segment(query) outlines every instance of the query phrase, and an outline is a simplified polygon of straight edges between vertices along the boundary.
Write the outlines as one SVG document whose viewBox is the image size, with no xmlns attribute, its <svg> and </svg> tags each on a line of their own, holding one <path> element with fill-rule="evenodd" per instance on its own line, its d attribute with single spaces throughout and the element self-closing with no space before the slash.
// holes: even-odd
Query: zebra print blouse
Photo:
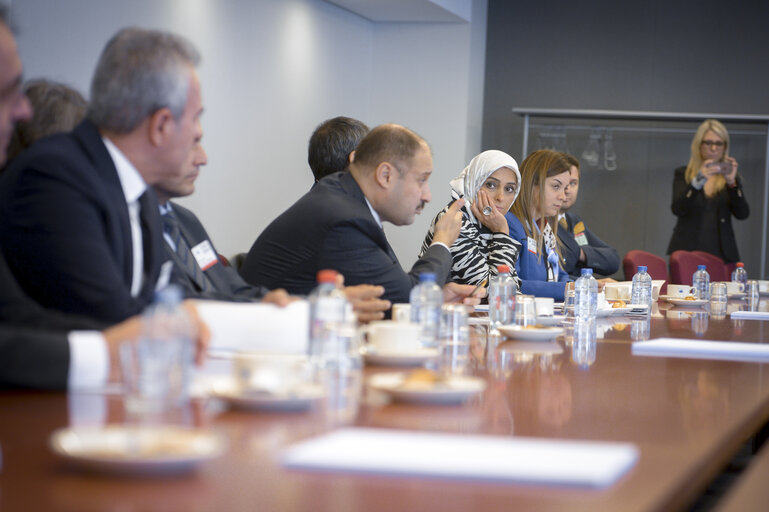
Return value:
<svg viewBox="0 0 769 512">
<path fill-rule="evenodd" d="M 461 209 L 462 215 L 462 222 L 459 236 L 450 249 L 453 258 L 449 281 L 465 284 L 476 285 L 480 283 L 489 276 L 497 275 L 497 265 L 506 265 L 510 266 L 512 276 L 520 291 L 520 281 L 516 272 L 516 263 L 521 247 L 520 243 L 504 233 L 494 233 L 474 219 L 464 205 Z M 419 256 L 423 255 L 432 242 L 435 224 L 446 212 L 451 202 L 433 220 L 423 243 Z"/>
</svg>

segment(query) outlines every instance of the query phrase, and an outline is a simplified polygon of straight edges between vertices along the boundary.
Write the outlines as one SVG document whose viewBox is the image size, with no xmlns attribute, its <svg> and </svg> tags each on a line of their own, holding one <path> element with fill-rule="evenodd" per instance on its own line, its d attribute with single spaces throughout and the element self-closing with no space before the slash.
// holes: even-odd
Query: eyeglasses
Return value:
<svg viewBox="0 0 769 512">
<path fill-rule="evenodd" d="M 719 148 L 725 145 L 723 141 L 702 140 L 701 145 Z"/>
</svg>

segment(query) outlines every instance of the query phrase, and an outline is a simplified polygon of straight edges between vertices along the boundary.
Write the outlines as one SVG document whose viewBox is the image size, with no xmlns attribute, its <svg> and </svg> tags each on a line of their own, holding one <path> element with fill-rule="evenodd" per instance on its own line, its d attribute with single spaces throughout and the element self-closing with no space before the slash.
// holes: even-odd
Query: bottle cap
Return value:
<svg viewBox="0 0 769 512">
<path fill-rule="evenodd" d="M 510 271 L 510 269 L 508 265 L 498 265 L 497 268 L 499 274 L 505 273 L 509 273 Z"/>
<path fill-rule="evenodd" d="M 637 269 L 640 272 L 646 272 L 647 270 L 647 266 L 638 266 Z"/>
<path fill-rule="evenodd" d="M 434 282 L 436 281 L 436 277 L 434 273 L 426 273 L 428 272 L 420 274 L 420 282 Z"/>
<path fill-rule="evenodd" d="M 581 275 L 592 275 L 593 273 L 593 269 L 591 268 L 583 268 L 581 271 Z"/>
<path fill-rule="evenodd" d="M 738 262 L 736 265 L 737 268 L 744 268 L 744 263 L 742 262 Z"/>
<path fill-rule="evenodd" d="M 698 265 L 698 270 L 706 270 L 706 265 Z"/>
<path fill-rule="evenodd" d="M 154 300 L 156 303 L 175 304 L 181 303 L 183 296 L 182 288 L 178 285 L 174 284 L 169 284 L 168 286 L 154 293 Z"/>
<path fill-rule="evenodd" d="M 330 269 L 324 269 L 317 272 L 317 283 L 336 283 L 337 276 L 338 274 L 336 270 Z"/>
</svg>

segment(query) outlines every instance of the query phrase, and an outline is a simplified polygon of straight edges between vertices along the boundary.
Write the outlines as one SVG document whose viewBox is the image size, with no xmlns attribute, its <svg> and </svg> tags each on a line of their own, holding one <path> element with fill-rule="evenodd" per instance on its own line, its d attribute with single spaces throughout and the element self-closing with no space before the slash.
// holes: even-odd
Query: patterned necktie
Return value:
<svg viewBox="0 0 769 512">
<path fill-rule="evenodd" d="M 211 291 L 212 287 L 207 277 L 200 268 L 192 253 L 188 243 L 181 233 L 178 220 L 174 213 L 170 209 L 162 214 L 163 228 L 164 232 L 169 236 L 175 246 L 175 251 L 188 275 L 198 286 L 202 292 Z"/>
</svg>

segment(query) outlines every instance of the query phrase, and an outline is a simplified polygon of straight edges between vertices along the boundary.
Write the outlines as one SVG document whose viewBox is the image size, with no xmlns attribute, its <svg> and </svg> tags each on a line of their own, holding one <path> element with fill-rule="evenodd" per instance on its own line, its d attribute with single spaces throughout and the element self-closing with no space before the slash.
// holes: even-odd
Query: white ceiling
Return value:
<svg viewBox="0 0 769 512">
<path fill-rule="evenodd" d="M 375 22 L 429 22 L 448 23 L 467 22 L 471 21 L 472 0 L 325 0 L 331 3 Z"/>
</svg>

